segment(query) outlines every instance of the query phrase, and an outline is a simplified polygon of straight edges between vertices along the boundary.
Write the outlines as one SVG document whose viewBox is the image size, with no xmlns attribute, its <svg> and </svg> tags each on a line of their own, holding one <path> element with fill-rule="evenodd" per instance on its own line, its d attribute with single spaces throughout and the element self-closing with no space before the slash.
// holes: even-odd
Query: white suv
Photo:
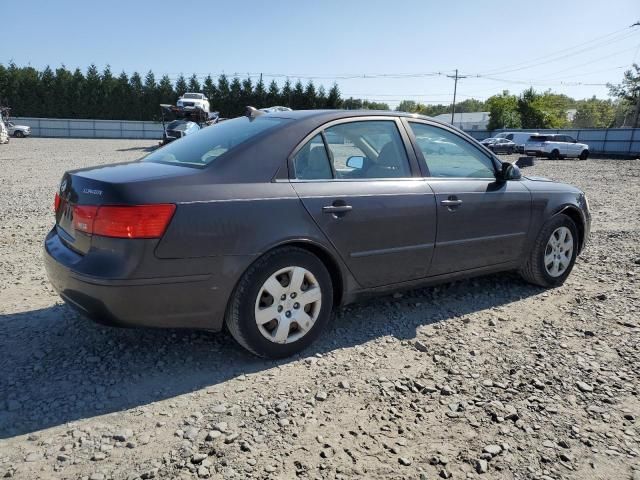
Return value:
<svg viewBox="0 0 640 480">
<path fill-rule="evenodd" d="M 579 143 L 571 136 L 562 134 L 538 134 L 536 135 L 531 135 L 525 144 L 524 148 L 526 155 L 541 156 L 545 156 L 550 159 L 571 158 L 578 158 L 585 161 L 589 155 L 589 147 L 587 144 Z"/>
<path fill-rule="evenodd" d="M 176 106 L 185 110 L 194 110 L 197 108 L 202 110 L 208 113 L 210 110 L 210 106 L 209 102 L 207 98 L 204 94 L 200 93 L 195 93 L 187 92 L 182 95 L 178 100 Z"/>
</svg>

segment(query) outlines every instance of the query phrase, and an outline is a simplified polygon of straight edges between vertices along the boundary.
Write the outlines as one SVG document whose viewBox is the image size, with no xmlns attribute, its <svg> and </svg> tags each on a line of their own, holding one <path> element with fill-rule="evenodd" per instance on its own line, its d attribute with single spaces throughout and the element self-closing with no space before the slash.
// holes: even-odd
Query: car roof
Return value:
<svg viewBox="0 0 640 480">
<path fill-rule="evenodd" d="M 332 109 L 316 110 L 298 110 L 275 112 L 265 112 L 264 114 L 271 117 L 284 118 L 298 120 L 316 118 L 325 121 L 329 121 L 344 118 L 380 116 L 389 116 L 398 117 L 415 118 L 432 121 L 439 124 L 448 125 L 447 123 L 439 121 L 431 117 L 412 113 L 394 111 L 372 110 L 354 110 Z"/>
</svg>

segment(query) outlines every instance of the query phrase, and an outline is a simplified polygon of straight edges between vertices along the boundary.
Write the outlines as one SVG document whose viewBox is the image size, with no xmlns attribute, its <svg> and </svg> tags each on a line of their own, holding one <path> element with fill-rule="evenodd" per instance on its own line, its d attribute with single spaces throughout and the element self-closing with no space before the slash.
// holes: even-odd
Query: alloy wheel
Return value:
<svg viewBox="0 0 640 480">
<path fill-rule="evenodd" d="M 561 276 L 567 269 L 570 266 L 573 254 L 574 243 L 572 234 L 569 228 L 562 226 L 554 230 L 549 239 L 544 254 L 544 263 L 546 271 L 551 277 L 556 278 Z"/>
<path fill-rule="evenodd" d="M 258 293 L 255 305 L 255 320 L 262 335 L 270 341 L 275 343 L 284 344 L 296 342 L 312 329 L 320 313 L 322 294 L 320 286 L 314 275 L 305 268 L 297 266 L 289 266 L 281 269 L 272 274 L 264 283 Z"/>
</svg>

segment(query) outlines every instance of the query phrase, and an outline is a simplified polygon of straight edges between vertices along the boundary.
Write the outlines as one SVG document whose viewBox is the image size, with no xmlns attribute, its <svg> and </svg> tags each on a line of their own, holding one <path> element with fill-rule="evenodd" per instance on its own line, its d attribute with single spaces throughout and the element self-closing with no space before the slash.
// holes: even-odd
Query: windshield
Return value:
<svg viewBox="0 0 640 480">
<path fill-rule="evenodd" d="M 206 166 L 234 147 L 253 138 L 266 131 L 288 120 L 274 117 L 258 117 L 251 120 L 246 117 L 239 117 L 203 129 L 193 134 L 171 143 L 155 151 L 143 158 L 143 161 L 162 163 L 174 163 L 197 166 Z"/>
<path fill-rule="evenodd" d="M 183 98 L 188 99 L 200 99 L 202 98 L 202 94 L 194 93 L 185 93 L 183 96 Z"/>
</svg>

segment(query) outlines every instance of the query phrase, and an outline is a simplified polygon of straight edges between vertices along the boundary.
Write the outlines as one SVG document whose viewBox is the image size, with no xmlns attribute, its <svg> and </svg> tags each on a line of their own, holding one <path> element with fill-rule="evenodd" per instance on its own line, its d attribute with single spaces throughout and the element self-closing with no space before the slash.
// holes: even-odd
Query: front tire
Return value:
<svg viewBox="0 0 640 480">
<path fill-rule="evenodd" d="M 16 131 L 14 134 L 15 137 L 18 138 L 24 138 L 24 133 L 20 131 Z"/>
<path fill-rule="evenodd" d="M 530 283 L 547 288 L 552 288 L 562 285 L 571 272 L 576 260 L 578 248 L 578 230 L 572 219 L 562 213 L 551 218 L 541 229 L 534 245 L 525 263 L 521 268 L 520 273 L 524 280 Z"/>
<path fill-rule="evenodd" d="M 306 250 L 295 247 L 285 247 L 273 250 L 254 262 L 243 275 L 235 289 L 227 309 L 225 321 L 230 332 L 237 342 L 257 356 L 274 359 L 290 356 L 308 347 L 319 335 L 330 319 L 333 303 L 333 288 L 330 274 L 324 264 L 317 257 Z"/>
<path fill-rule="evenodd" d="M 583 150 L 580 155 L 579 158 L 581 160 L 587 160 L 589 155 L 589 151 L 587 150 Z"/>
</svg>

